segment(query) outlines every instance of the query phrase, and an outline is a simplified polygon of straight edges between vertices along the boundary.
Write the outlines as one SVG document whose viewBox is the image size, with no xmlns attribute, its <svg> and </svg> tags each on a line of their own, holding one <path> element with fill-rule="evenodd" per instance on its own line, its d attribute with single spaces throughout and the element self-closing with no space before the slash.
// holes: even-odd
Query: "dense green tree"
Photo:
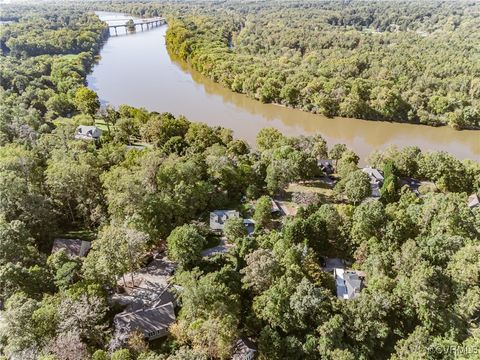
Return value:
<svg viewBox="0 0 480 360">
<path fill-rule="evenodd" d="M 369 176 L 359 169 L 355 171 L 350 173 L 343 180 L 337 184 L 335 188 L 339 193 L 345 195 L 350 203 L 357 204 L 366 198 L 371 195 L 371 189 L 370 180 Z"/>
<path fill-rule="evenodd" d="M 231 218 L 226 221 L 224 227 L 224 234 L 227 239 L 232 242 L 234 242 L 246 236 L 247 234 L 247 230 L 243 222 L 243 218 Z"/>
<path fill-rule="evenodd" d="M 343 154 L 347 149 L 346 145 L 344 144 L 336 144 L 329 150 L 328 155 L 330 158 L 335 160 L 336 162 L 335 166 L 337 166 L 339 158 L 340 160 Z"/>
<path fill-rule="evenodd" d="M 255 222 L 255 229 L 267 229 L 271 226 L 272 222 L 272 201 L 270 197 L 266 196 L 262 196 L 256 201 L 254 215 L 253 213 L 253 218 Z"/>
<path fill-rule="evenodd" d="M 445 152 L 432 152 L 424 154 L 418 161 L 419 171 L 422 176 L 435 182 L 438 187 L 443 190 L 454 191 L 459 192 L 472 190 L 470 186 L 471 180 L 468 176 L 465 167 L 461 162 Z"/>
<path fill-rule="evenodd" d="M 398 197 L 398 179 L 396 175 L 395 176 L 395 171 L 394 166 L 392 162 L 387 162 L 383 169 L 384 181 L 382 186 L 380 190 L 381 194 L 381 199 L 387 203 L 395 201 Z"/>
<path fill-rule="evenodd" d="M 206 241 L 195 226 L 191 225 L 184 225 L 174 229 L 167 239 L 167 250 L 170 258 L 175 261 L 179 262 L 183 266 L 189 266 L 193 265 L 195 261 L 200 259 L 200 251 L 204 248 Z"/>
<path fill-rule="evenodd" d="M 283 135 L 276 129 L 272 128 L 265 128 L 260 130 L 256 138 L 257 147 L 260 152 L 271 149 L 283 145 L 285 139 Z"/>
<path fill-rule="evenodd" d="M 78 110 L 85 114 L 90 115 L 93 119 L 93 117 L 99 109 L 100 103 L 97 94 L 93 91 L 85 87 L 81 87 L 75 92 L 74 103 Z"/>
<path fill-rule="evenodd" d="M 83 264 L 83 271 L 86 277 L 92 279 L 100 279 L 110 285 L 115 285 L 118 277 L 128 272 L 132 275 L 132 286 L 133 284 L 133 273 L 140 268 L 143 256 L 147 248 L 148 235 L 128 227 L 111 224 L 103 228 L 98 237 L 93 243 L 92 248 Z M 125 276 L 123 279 L 125 285 Z"/>
<path fill-rule="evenodd" d="M 245 257 L 246 261 L 246 267 L 240 271 L 244 274 L 242 280 L 247 288 L 251 288 L 254 292 L 261 293 L 270 287 L 275 279 L 280 274 L 280 265 L 272 252 L 265 249 L 258 249 L 249 254 Z"/>
<path fill-rule="evenodd" d="M 190 272 L 185 272 L 181 274 L 179 282 L 185 289 L 181 295 L 182 306 L 178 322 L 173 330 L 174 335 L 183 343 L 189 341 L 194 347 L 210 357 L 225 358 L 230 352 L 232 343 L 235 338 L 239 319 L 240 304 L 238 295 L 234 294 L 231 290 L 222 280 L 222 272 L 210 273 L 203 276 L 197 269 Z"/>
</svg>

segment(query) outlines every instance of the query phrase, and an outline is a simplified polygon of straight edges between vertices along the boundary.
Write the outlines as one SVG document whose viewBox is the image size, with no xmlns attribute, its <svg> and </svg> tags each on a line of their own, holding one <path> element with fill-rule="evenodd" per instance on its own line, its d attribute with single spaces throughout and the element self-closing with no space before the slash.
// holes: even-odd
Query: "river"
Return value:
<svg viewBox="0 0 480 360">
<path fill-rule="evenodd" d="M 384 149 L 390 145 L 402 147 L 409 145 L 417 145 L 423 150 L 444 150 L 462 159 L 472 159 L 480 162 L 480 131 L 457 131 L 447 127 L 437 128 L 419 125 L 369 121 L 349 118 L 330 118 L 272 104 L 265 104 L 229 90 L 191 69 L 185 63 L 171 58 L 166 50 L 165 37 L 167 26 L 163 26 L 143 32 L 110 37 L 101 50 L 101 58 L 87 79 L 89 87 L 97 92 L 102 103 L 116 106 L 124 104 L 145 108 L 150 111 L 169 112 L 175 115 L 185 115 L 189 120 L 202 122 L 214 126 L 222 126 L 234 130 L 234 135 L 254 145 L 256 133 L 263 128 L 274 127 L 286 135 L 303 135 L 321 134 L 329 144 L 344 143 L 358 154 L 364 160 L 369 153 L 376 149 Z M 112 21 L 126 16 L 117 13 L 97 12 L 101 19 L 106 19 L 111 24 L 122 24 L 126 21 Z"/>
</svg>

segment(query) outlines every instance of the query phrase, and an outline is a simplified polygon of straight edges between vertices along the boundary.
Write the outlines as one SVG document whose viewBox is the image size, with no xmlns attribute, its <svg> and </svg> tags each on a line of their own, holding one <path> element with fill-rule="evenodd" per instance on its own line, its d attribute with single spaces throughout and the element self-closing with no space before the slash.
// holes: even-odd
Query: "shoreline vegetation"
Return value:
<svg viewBox="0 0 480 360">
<path fill-rule="evenodd" d="M 231 5 L 228 9 L 205 10 L 179 17 L 171 17 L 167 34 L 167 46 L 170 51 L 187 62 L 196 70 L 233 91 L 245 94 L 262 102 L 279 104 L 331 117 L 335 116 L 441 126 L 448 125 L 457 129 L 480 129 L 479 98 L 479 67 L 471 44 L 480 44 L 479 36 L 473 31 L 479 25 L 470 14 L 479 4 L 461 3 L 461 11 L 456 12 L 455 25 L 451 24 L 452 5 L 447 3 L 428 5 L 405 1 L 396 4 L 377 2 L 348 6 L 346 11 L 338 2 L 317 3 L 311 2 L 297 6 L 288 2 L 250 6 Z M 401 25 L 398 18 L 400 13 L 411 14 L 402 18 Z M 465 54 L 460 61 L 455 57 L 458 52 Z M 313 25 L 301 26 L 309 20 Z"/>
<path fill-rule="evenodd" d="M 391 148 L 369 155 L 370 168 L 358 168 L 359 156 L 342 144 L 328 145 L 322 136 L 286 136 L 271 127 L 259 131 L 255 150 L 224 127 L 212 127 L 167 113 L 151 112 L 127 105 L 101 110 L 97 94 L 85 86 L 86 75 L 104 39 L 105 25 L 89 12 L 93 8 L 149 16 L 202 8 L 205 3 L 170 4 L 90 2 L 8 5 L 3 16 L 18 21 L 0 28 L 0 323 L 0 359 L 45 360 L 229 360 L 241 345 L 260 360 L 392 360 L 453 358 L 459 353 L 472 360 L 480 347 L 480 199 L 480 163 L 472 160 L 459 160 L 445 152 L 421 151 L 418 147 Z M 284 1 L 251 2 L 261 10 L 268 3 L 275 8 Z M 340 282 L 355 288 L 342 296 Z M 233 216 L 220 224 L 226 213 Z"/>
</svg>

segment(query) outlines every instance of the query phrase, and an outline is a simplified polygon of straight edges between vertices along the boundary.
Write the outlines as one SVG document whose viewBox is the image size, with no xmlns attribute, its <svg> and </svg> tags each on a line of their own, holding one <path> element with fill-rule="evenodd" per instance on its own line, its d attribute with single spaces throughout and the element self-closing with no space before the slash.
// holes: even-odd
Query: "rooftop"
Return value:
<svg viewBox="0 0 480 360">
<path fill-rule="evenodd" d="M 239 218 L 240 216 L 239 212 L 235 210 L 214 210 L 214 211 L 210 213 L 210 228 L 213 230 L 223 230 L 224 225 L 227 220 L 233 218 Z"/>
<path fill-rule="evenodd" d="M 377 169 L 369 167 L 367 167 L 362 169 L 363 172 L 370 176 L 371 180 L 371 181 L 382 182 L 383 182 L 384 178 L 380 171 Z"/>
<path fill-rule="evenodd" d="M 65 249 L 66 254 L 70 257 L 82 257 L 86 256 L 91 247 L 91 242 L 78 239 L 68 239 L 58 238 L 54 240 L 52 250 L 52 254 L 57 252 L 63 249 Z"/>
<path fill-rule="evenodd" d="M 147 266 L 132 274 L 126 274 L 118 280 L 118 285 L 123 287 L 123 278 L 127 283 L 124 293 L 116 293 L 112 296 L 111 301 L 122 306 L 125 306 L 127 311 L 133 311 L 142 308 L 146 308 L 171 302 L 175 304 L 176 300 L 171 291 L 169 281 L 171 276 L 175 269 L 176 264 L 164 256 L 157 254 L 151 262 Z"/>
<path fill-rule="evenodd" d="M 99 128 L 95 126 L 80 125 L 77 128 L 75 136 L 76 139 L 86 139 L 90 140 L 93 139 L 97 139 L 101 136 L 102 132 L 103 131 Z"/>
<path fill-rule="evenodd" d="M 335 279 L 337 290 L 337 297 L 340 299 L 351 299 L 357 297 L 362 287 L 362 279 L 358 273 L 354 271 L 350 271 L 338 268 L 334 270 Z"/>
<path fill-rule="evenodd" d="M 244 337 L 242 337 L 237 340 L 234 345 L 233 349 L 233 353 L 232 360 L 250 360 L 254 358 L 257 351 L 256 347 L 254 343 L 248 339 Z"/>
<path fill-rule="evenodd" d="M 174 310 L 174 306 L 172 302 L 170 302 L 159 306 L 128 312 L 125 311 L 116 315 L 114 319 L 115 327 L 118 329 L 123 329 L 127 332 L 138 331 L 142 332 L 147 339 L 153 339 L 164 336 L 168 333 L 169 326 L 174 323 L 176 319 Z"/>
</svg>

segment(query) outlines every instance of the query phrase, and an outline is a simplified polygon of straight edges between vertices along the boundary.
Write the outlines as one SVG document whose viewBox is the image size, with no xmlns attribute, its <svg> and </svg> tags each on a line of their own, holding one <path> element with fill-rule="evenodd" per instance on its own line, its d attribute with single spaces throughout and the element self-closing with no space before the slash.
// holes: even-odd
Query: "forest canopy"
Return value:
<svg viewBox="0 0 480 360">
<path fill-rule="evenodd" d="M 362 159 L 369 167 L 361 167 L 359 156 L 344 144 L 328 144 L 321 134 L 289 137 L 270 127 L 259 131 L 254 149 L 227 129 L 190 121 L 185 117 L 123 105 L 101 107 L 97 94 L 86 86 L 86 77 L 108 33 L 107 25 L 94 16 L 92 9 L 119 11 L 142 16 L 168 16 L 170 49 L 216 80 L 259 99 L 315 111 L 329 108 L 331 115 L 353 110 L 392 119 L 467 127 L 478 126 L 478 63 L 472 62 L 478 38 L 475 3 L 349 2 L 234 1 L 220 2 L 89 2 L 9 5 L 0 17 L 11 22 L 0 29 L 0 359 L 47 360 L 199 360 L 231 358 L 243 341 L 260 360 L 477 359 L 480 346 L 480 162 L 458 159 L 445 152 L 393 146 Z M 120 326 L 117 318 L 138 313 L 164 300 L 166 294 L 170 322 L 152 342 L 151 332 Z M 362 283 L 348 299 L 338 291 L 339 269 Z M 393 61 L 400 48 L 425 50 L 399 57 L 403 65 Z M 96 138 L 78 134 L 84 128 L 95 130 Z M 223 231 L 215 226 L 229 213 L 232 217 L 224 222 Z M 469 113 L 468 123 L 451 122 L 452 115 L 464 120 Z M 161 287 L 147 287 L 160 276 Z M 57 246 L 74 242 L 78 247 Z M 134 282 L 140 275 L 149 281 Z"/>
<path fill-rule="evenodd" d="M 197 70 L 234 91 L 246 94 L 261 101 L 278 103 L 329 116 L 337 116 L 439 125 L 447 124 L 455 128 L 479 128 L 480 70 L 477 49 L 480 45 L 479 4 L 475 2 L 454 2 L 378 1 L 360 2 L 328 1 L 316 2 L 268 1 L 264 2 L 234 2 L 197 9 L 193 14 L 186 12 L 182 18 L 170 20 L 167 38 L 168 48 L 176 55 L 192 64 Z"/>
</svg>

